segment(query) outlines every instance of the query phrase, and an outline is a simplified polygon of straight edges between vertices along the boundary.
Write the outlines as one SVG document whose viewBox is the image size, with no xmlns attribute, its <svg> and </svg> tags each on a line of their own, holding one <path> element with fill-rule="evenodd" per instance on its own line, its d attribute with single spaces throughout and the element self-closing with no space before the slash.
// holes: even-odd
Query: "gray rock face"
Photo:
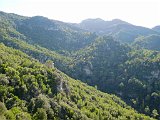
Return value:
<svg viewBox="0 0 160 120">
<path fill-rule="evenodd" d="M 152 71 L 151 74 L 153 77 L 154 78 L 159 78 L 160 74 L 160 70 L 155 70 L 157 71 Z"/>
</svg>

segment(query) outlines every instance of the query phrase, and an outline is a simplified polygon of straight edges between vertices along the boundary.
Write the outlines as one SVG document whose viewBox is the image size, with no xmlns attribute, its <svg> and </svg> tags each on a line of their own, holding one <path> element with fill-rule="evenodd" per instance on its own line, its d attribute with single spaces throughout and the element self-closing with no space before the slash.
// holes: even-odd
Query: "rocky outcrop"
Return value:
<svg viewBox="0 0 160 120">
<path fill-rule="evenodd" d="M 57 82 L 56 80 L 57 87 L 57 91 L 58 93 L 61 92 L 65 92 L 67 95 L 70 94 L 70 90 L 67 80 L 64 80 L 62 76 L 58 73 L 58 70 L 56 74 L 57 76 L 56 75 L 57 79 L 56 77 Z"/>
</svg>

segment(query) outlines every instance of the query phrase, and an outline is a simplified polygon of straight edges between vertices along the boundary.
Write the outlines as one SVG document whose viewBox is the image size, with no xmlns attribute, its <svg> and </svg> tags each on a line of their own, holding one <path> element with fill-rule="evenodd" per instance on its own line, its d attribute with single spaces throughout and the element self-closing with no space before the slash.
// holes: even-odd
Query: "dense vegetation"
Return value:
<svg viewBox="0 0 160 120">
<path fill-rule="evenodd" d="M 47 19 L 39 16 L 30 18 L 17 15 L 0 12 L 0 41 L 7 46 L 12 47 L 19 50 L 24 52 L 33 58 L 38 59 L 41 63 L 45 63 L 48 59 L 54 61 L 54 65 L 60 70 L 64 72 L 68 75 L 76 79 L 79 79 L 86 83 L 93 86 L 102 91 L 109 93 L 113 93 L 117 95 L 122 98 L 126 102 L 133 107 L 138 111 L 144 113 L 153 117 L 159 119 L 160 111 L 160 80 L 159 82 L 160 76 L 160 55 L 159 51 L 153 51 L 155 50 L 159 50 L 159 37 L 158 33 L 150 29 L 135 26 L 120 20 L 115 20 L 111 21 L 107 24 L 111 26 L 103 29 L 110 30 L 115 34 L 111 34 L 112 36 L 97 37 L 97 36 L 89 31 L 83 30 L 81 25 L 69 24 L 57 21 Z M 131 33 L 122 35 L 125 39 L 116 38 L 115 35 L 119 36 L 122 31 L 128 31 Z M 135 41 L 133 44 L 129 45 L 122 44 L 116 41 L 126 41 Z M 36 112 L 26 111 L 25 112 L 30 114 L 32 118 Z M 57 95 L 56 88 L 54 92 L 52 89 L 52 97 Z M 24 99 L 15 94 L 13 95 L 17 96 L 20 100 Z M 49 101 L 51 101 L 49 95 L 45 91 L 45 95 L 49 96 Z M 138 37 L 140 35 L 147 35 L 150 36 Z M 82 89 L 80 91 L 84 89 L 83 85 L 78 88 Z M 24 100 L 28 102 L 32 97 Z M 96 19 L 101 23 L 103 20 Z M 158 35 L 150 35 L 149 34 L 155 33 Z M 58 75 L 55 69 L 54 74 Z M 91 117 L 88 118 L 94 118 L 96 114 Z M 106 21 L 103 21 L 103 24 L 106 24 Z M 40 93 L 43 93 L 40 87 Z M 62 79 L 66 75 L 62 75 Z M 93 90 L 95 92 L 94 88 L 93 88 L 89 91 Z M 84 99 L 82 97 L 78 97 L 80 99 Z M 21 76 L 19 76 L 19 79 L 22 79 Z M 16 63 L 20 66 L 22 64 Z M 38 61 L 36 64 L 40 64 Z M 16 71 L 21 72 L 20 71 L 16 69 Z M 46 85 L 49 83 L 43 83 Z M 65 94 L 63 100 L 66 97 Z M 77 105 L 76 101 L 74 104 Z M 120 27 L 122 29 L 117 29 Z M 134 40 L 137 36 L 138 38 Z M 49 69 L 45 67 L 44 69 Z M 66 79 L 71 79 L 67 77 Z M 69 84 L 73 82 L 68 82 Z M 10 109 L 6 106 L 8 110 Z M 39 82 L 37 85 L 39 86 Z M 86 110 L 89 108 L 85 108 Z M 102 116 L 104 117 L 104 113 Z M 102 104 L 103 107 L 103 101 Z"/>
<path fill-rule="evenodd" d="M 66 73 L 75 78 L 78 78 L 87 83 L 93 86 L 97 86 L 98 89 L 107 92 L 113 93 L 119 96 L 129 104 L 131 105 L 139 111 L 147 114 L 152 116 L 152 111 L 160 112 L 160 102 L 159 104 L 160 98 L 160 83 L 159 79 L 160 75 L 159 73 L 160 67 L 160 53 L 155 51 L 143 50 L 139 50 L 131 48 L 125 45 L 122 45 L 115 41 L 110 37 L 105 37 L 101 38 L 98 38 L 92 45 L 87 47 L 87 48 L 77 52 L 75 59 L 75 64 L 69 69 L 74 71 L 69 71 L 72 73 Z M 147 112 L 146 110 L 147 107 Z"/>
<path fill-rule="evenodd" d="M 17 31 L 18 31 L 23 34 L 28 38 L 30 38 L 26 41 L 33 44 L 39 44 L 43 47 L 45 47 L 51 50 L 53 50 L 57 51 L 61 53 L 68 51 L 75 50 L 77 50 L 90 43 L 95 39 L 96 35 L 89 32 L 82 31 L 81 29 L 75 28 L 71 26 L 61 22 L 57 21 L 50 20 L 46 18 L 39 16 L 35 16 L 37 17 L 28 18 L 23 21 L 21 21 L 17 22 Z"/>
<path fill-rule="evenodd" d="M 136 37 L 140 36 L 144 36 L 152 34 L 159 34 L 158 29 L 158 27 L 154 28 L 156 29 L 151 29 L 139 26 L 136 26 L 121 20 L 117 19 L 115 19 L 111 21 L 106 21 L 96 18 L 98 19 L 87 19 L 76 25 L 79 27 L 83 29 L 85 29 L 89 31 L 97 33 L 99 35 L 111 35 L 115 38 L 114 39 L 122 43 L 132 43 L 135 39 Z"/>
<path fill-rule="evenodd" d="M 155 50 L 160 51 L 160 35 L 151 35 L 147 36 L 143 36 L 136 38 L 135 42 L 132 44 L 140 48 L 143 48 L 151 50 Z"/>
<path fill-rule="evenodd" d="M 0 44 L 0 102 L 0 115 L 2 119 L 17 120 L 28 120 L 33 119 L 37 120 L 58 119 L 82 119 L 86 120 L 90 118 L 91 119 L 123 119 L 121 120 L 130 119 L 152 119 L 141 114 L 139 114 L 130 107 L 125 104 L 122 100 L 115 96 L 103 93 L 79 81 L 74 80 L 62 73 L 52 66 L 52 61 L 47 61 L 44 65 L 40 63 L 36 60 L 19 51 L 12 49 Z"/>
</svg>

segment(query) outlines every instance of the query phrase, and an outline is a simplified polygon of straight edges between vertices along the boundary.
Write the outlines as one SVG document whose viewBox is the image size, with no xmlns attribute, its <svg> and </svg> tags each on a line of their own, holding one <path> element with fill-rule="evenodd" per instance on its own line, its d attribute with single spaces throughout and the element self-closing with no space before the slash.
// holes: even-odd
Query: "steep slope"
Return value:
<svg viewBox="0 0 160 120">
<path fill-rule="evenodd" d="M 115 26 L 121 24 L 129 24 L 129 23 L 122 21 L 118 19 L 115 19 L 111 21 L 104 21 L 103 19 L 98 18 L 94 19 L 88 19 L 84 20 L 80 23 L 77 25 L 83 29 L 85 29 L 89 31 L 98 33 L 99 34 L 106 34 L 108 30 L 107 29 L 108 27 Z"/>
<path fill-rule="evenodd" d="M 112 37 L 100 37 L 93 43 L 84 49 L 80 50 L 74 55 L 75 61 L 70 68 L 66 73 L 73 77 L 73 78 L 77 78 L 93 86 L 95 86 L 100 90 L 106 92 L 113 93 L 123 98 L 127 103 L 131 105 L 139 111 L 147 114 L 152 116 L 152 111 L 157 111 L 157 113 L 160 113 L 159 103 L 160 99 L 160 88 L 157 86 L 160 86 L 160 80 L 159 82 L 160 75 L 159 71 L 160 67 L 159 65 L 160 53 L 155 51 L 143 50 L 144 49 L 137 50 L 128 46 L 122 45 L 118 42 L 114 41 Z M 149 109 L 148 111 L 145 109 Z"/>
<path fill-rule="evenodd" d="M 145 35 L 153 34 L 157 34 L 159 33 L 151 29 L 139 26 L 137 26 L 133 25 L 121 20 L 117 19 L 115 19 L 111 21 L 105 21 L 101 19 L 88 19 L 81 22 L 81 23 L 76 26 L 80 26 L 78 27 L 85 29 L 92 32 L 96 32 L 99 35 L 113 35 L 116 40 L 121 42 L 124 43 L 132 43 L 136 37 L 138 37 L 140 35 L 147 36 Z"/>
<path fill-rule="evenodd" d="M 160 35 L 150 35 L 145 37 L 141 36 L 143 37 L 138 37 L 133 44 L 134 46 L 138 46 L 138 47 L 147 49 L 151 50 L 155 50 L 160 51 Z"/>
<path fill-rule="evenodd" d="M 160 34 L 160 26 L 156 26 L 152 28 L 153 30 L 159 32 Z"/>
<path fill-rule="evenodd" d="M 8 33 L 5 32 L 5 34 L 0 35 L 0 42 L 4 43 L 5 45 L 19 50 L 22 51 L 31 56 L 34 58 L 38 59 L 39 61 L 43 63 L 48 60 L 53 60 L 55 64 L 56 67 L 62 70 L 64 70 L 66 65 L 70 64 L 72 60 L 72 58 L 66 56 L 62 56 L 62 55 L 54 51 L 49 50 L 43 47 L 41 47 L 37 45 L 33 45 L 29 44 L 21 39 L 19 39 L 9 36 Z"/>
<path fill-rule="evenodd" d="M 54 61 L 56 67 L 57 67 L 62 70 L 64 70 L 66 65 L 67 64 L 68 64 L 73 60 L 70 57 L 64 56 L 54 51 L 52 51 L 38 45 L 30 44 L 29 43 L 29 38 L 28 38 L 24 35 L 18 32 L 16 29 L 15 21 L 19 21 L 27 19 L 27 17 L 24 17 L 13 14 L 7 14 L 3 12 L 0 12 L 0 20 L 1 18 L 0 25 L 0 42 L 4 43 L 7 46 L 12 47 L 16 49 L 18 49 L 33 57 L 34 58 L 38 59 L 39 61 L 43 63 L 49 59 Z"/>
<path fill-rule="evenodd" d="M 83 83 L 74 80 L 62 73 L 52 66 L 52 61 L 47 61 L 45 65 L 40 63 L 34 59 L 19 51 L 10 48 L 0 44 L 0 90 L 0 110 L 1 108 L 0 114 L 1 118 L 11 119 L 28 120 L 33 119 L 37 120 L 42 119 L 85 119 L 83 120 L 92 119 L 145 119 L 152 119 L 136 112 L 117 97 L 113 95 L 106 94 L 99 91 L 92 87 L 90 87 Z"/>
<path fill-rule="evenodd" d="M 77 50 L 92 42 L 96 37 L 96 35 L 86 31 L 78 28 L 67 23 L 59 22 L 61 21 L 51 20 L 50 19 L 40 16 L 30 17 L 26 17 L 20 16 L 13 14 L 9 14 L 2 12 L 0 12 L 0 19 L 5 22 L 3 22 L 2 26 L 8 26 L 13 30 L 20 34 L 22 34 L 26 37 L 21 40 L 23 40 L 31 44 L 37 44 L 43 47 L 45 47 L 51 50 L 54 50 L 61 53 L 65 53 L 67 51 L 72 51 Z M 12 37 L 18 37 L 13 35 L 12 35 Z"/>
<path fill-rule="evenodd" d="M 37 16 L 38 17 L 33 17 L 20 22 L 20 23 L 17 24 L 17 31 L 18 31 L 23 34 L 28 38 L 30 38 L 28 42 L 38 44 L 49 49 L 58 51 L 62 52 L 67 50 L 68 51 L 78 50 L 79 49 L 92 42 L 96 36 L 96 35 L 93 34 L 89 32 L 86 32 L 82 30 L 75 27 L 73 27 L 66 23 L 64 23 L 57 21 L 50 20 L 46 18 Z"/>
<path fill-rule="evenodd" d="M 102 89 L 101 90 L 104 88 L 108 88 L 112 87 L 116 89 L 113 84 L 111 87 L 109 84 L 107 84 L 106 78 L 109 77 L 109 76 L 112 77 L 111 82 L 116 79 L 114 77 L 118 75 L 114 75 L 114 74 L 122 74 L 120 73 L 124 71 L 118 69 L 119 65 L 123 64 L 128 58 L 127 54 L 130 49 L 129 47 L 122 45 L 119 44 L 119 42 L 113 40 L 113 37 L 109 36 L 104 36 L 106 37 L 100 37 L 95 40 L 95 42 L 88 46 L 86 48 L 76 52 L 73 56 L 75 63 L 74 62 L 75 66 L 74 65 L 73 70 L 76 70 L 76 72 L 72 72 L 73 74 L 75 73 L 74 77 L 83 80 L 86 82 L 85 80 L 89 80 L 87 82 L 92 85 L 98 85 L 100 88 L 99 84 L 104 85 L 104 87 L 101 86 Z M 112 75 L 110 76 L 110 74 L 113 74 L 113 75 Z M 98 81 L 101 80 L 101 82 Z"/>
<path fill-rule="evenodd" d="M 124 43 L 131 43 L 139 36 L 146 36 L 152 34 L 160 34 L 156 30 L 134 25 L 128 23 L 118 19 L 115 19 L 111 21 L 105 21 L 101 19 L 97 18 L 98 19 L 88 19 L 83 21 L 79 24 L 74 24 L 64 23 L 59 21 L 53 20 L 40 16 L 31 17 L 27 17 L 19 16 L 15 14 L 9 14 L 2 12 L 0 12 L 0 17 L 3 22 L 2 27 L 3 29 L 3 26 L 8 26 L 13 29 L 14 28 L 17 32 L 22 34 L 26 37 L 22 39 L 32 44 L 37 44 L 43 47 L 45 47 L 51 50 L 55 50 L 60 53 L 65 53 L 81 49 L 93 42 L 97 36 L 90 32 L 94 32 L 100 35 L 112 35 L 116 40 L 121 42 Z M 21 37 L 19 36 L 15 36 L 14 32 L 9 34 L 15 37 Z"/>
<path fill-rule="evenodd" d="M 160 89 L 158 86 L 160 86 L 159 79 L 159 60 L 160 56 L 158 52 L 143 50 L 139 50 L 133 49 L 128 46 L 122 45 L 118 42 L 114 41 L 113 37 L 104 37 L 96 39 L 93 39 L 89 42 L 84 43 L 84 45 L 81 44 L 77 51 L 73 51 L 74 49 L 69 44 L 73 42 L 65 43 L 68 48 L 60 48 L 65 44 L 59 45 L 59 40 L 56 38 L 60 38 L 64 36 L 50 36 L 49 39 L 53 38 L 57 39 L 56 43 L 54 40 L 47 43 L 45 47 L 47 47 L 50 42 L 55 45 L 55 51 L 51 51 L 41 46 L 44 41 L 48 34 L 48 28 L 52 28 L 51 31 L 57 33 L 54 31 L 57 25 L 58 27 L 58 31 L 63 33 L 63 28 L 68 26 L 71 31 L 77 30 L 78 33 L 80 29 L 71 25 L 67 24 L 57 21 L 50 20 L 46 18 L 42 17 L 31 17 L 33 18 L 24 17 L 13 14 L 7 14 L 2 12 L 0 16 L 0 42 L 2 42 L 7 46 L 13 47 L 22 51 L 43 63 L 48 60 L 53 60 L 56 67 L 66 73 L 70 76 L 88 83 L 90 85 L 94 86 L 103 91 L 113 93 L 121 97 L 128 103 L 139 111 L 157 118 L 159 112 L 160 114 L 159 103 L 160 97 L 159 93 Z M 28 29 L 25 34 L 25 30 L 20 30 L 24 24 L 24 28 Z M 42 37 L 40 34 L 45 31 L 46 35 L 42 34 Z M 67 30 L 66 34 L 72 35 Z M 34 39 L 30 39 L 30 33 L 32 38 L 37 37 Z M 33 31 L 37 29 L 42 32 Z M 67 41 L 70 39 L 62 39 Z M 115 24 L 118 23 L 116 19 Z M 127 22 L 122 24 L 128 24 Z M 122 22 L 118 20 L 120 23 Z M 39 41 L 37 40 L 42 39 Z"/>
</svg>

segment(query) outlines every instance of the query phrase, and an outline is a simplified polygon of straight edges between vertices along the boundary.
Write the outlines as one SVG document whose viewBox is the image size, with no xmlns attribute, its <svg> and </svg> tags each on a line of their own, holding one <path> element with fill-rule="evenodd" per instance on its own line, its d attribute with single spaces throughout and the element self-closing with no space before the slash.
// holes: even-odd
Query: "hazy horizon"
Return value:
<svg viewBox="0 0 160 120">
<path fill-rule="evenodd" d="M 99 18 L 104 19 L 102 20 L 109 21 L 115 19 L 119 19 L 130 23 L 135 25 L 140 26 L 151 28 L 155 26 L 160 25 L 160 14 L 156 14 L 160 9 L 160 1 L 156 0 L 66 0 L 26 0 L 28 1 L 22 0 L 14 0 L 14 2 L 10 0 L 0 0 L 1 4 L 0 5 L 0 11 L 6 12 L 9 13 L 14 13 L 19 15 L 28 16 L 43 16 L 48 18 L 65 22 L 75 23 L 79 23 L 83 20 L 90 18 L 92 19 Z"/>
</svg>

